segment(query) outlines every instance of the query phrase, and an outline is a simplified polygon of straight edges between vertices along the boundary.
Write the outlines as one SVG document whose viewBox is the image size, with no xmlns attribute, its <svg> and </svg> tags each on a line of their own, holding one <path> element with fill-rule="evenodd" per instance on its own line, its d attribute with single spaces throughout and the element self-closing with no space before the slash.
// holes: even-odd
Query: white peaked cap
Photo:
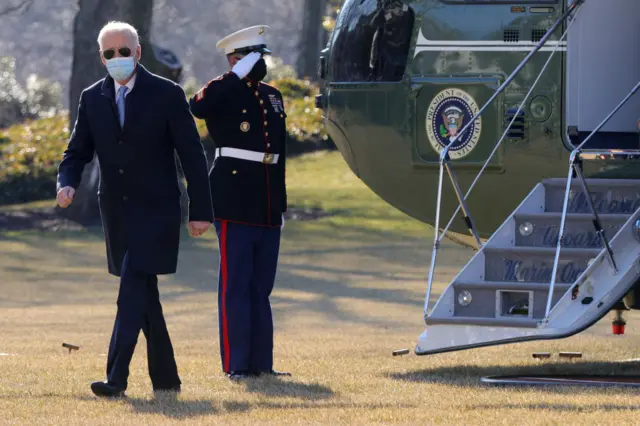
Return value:
<svg viewBox="0 0 640 426">
<path fill-rule="evenodd" d="M 257 50 L 263 53 L 271 53 L 269 49 L 266 48 L 266 41 L 264 37 L 265 30 L 271 27 L 264 25 L 256 25 L 240 30 L 221 39 L 215 46 L 219 49 L 223 49 L 227 55 L 243 49 L 252 50 Z"/>
</svg>

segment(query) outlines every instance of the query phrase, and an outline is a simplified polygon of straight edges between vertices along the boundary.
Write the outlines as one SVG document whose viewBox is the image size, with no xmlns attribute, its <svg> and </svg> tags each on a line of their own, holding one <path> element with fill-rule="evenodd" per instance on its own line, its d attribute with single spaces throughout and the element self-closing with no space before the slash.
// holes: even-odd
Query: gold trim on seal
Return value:
<svg viewBox="0 0 640 426">
<path fill-rule="evenodd" d="M 250 124 L 249 123 L 245 121 L 246 122 L 242 122 L 240 126 L 241 131 L 246 132 L 248 132 L 250 128 Z"/>
</svg>

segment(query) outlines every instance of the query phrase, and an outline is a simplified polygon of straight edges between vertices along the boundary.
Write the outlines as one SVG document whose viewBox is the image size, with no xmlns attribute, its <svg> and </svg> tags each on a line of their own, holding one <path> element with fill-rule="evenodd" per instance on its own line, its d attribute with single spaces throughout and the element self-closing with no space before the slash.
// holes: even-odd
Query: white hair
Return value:
<svg viewBox="0 0 640 426">
<path fill-rule="evenodd" d="M 123 22 L 115 21 L 111 21 L 106 24 L 101 30 L 98 36 L 97 40 L 101 50 L 102 50 L 104 37 L 108 34 L 115 33 L 123 33 L 127 34 L 136 45 L 136 47 L 139 43 L 139 38 L 137 30 L 131 25 L 127 23 Z"/>
</svg>

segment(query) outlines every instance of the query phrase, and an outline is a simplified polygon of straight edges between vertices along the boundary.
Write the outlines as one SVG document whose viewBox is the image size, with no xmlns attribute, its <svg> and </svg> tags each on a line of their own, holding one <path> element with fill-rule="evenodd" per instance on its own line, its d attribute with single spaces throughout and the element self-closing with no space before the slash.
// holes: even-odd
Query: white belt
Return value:
<svg viewBox="0 0 640 426">
<path fill-rule="evenodd" d="M 221 148 L 217 148 L 215 152 L 215 157 L 231 157 L 241 159 L 268 164 L 275 164 L 278 162 L 279 154 L 269 153 L 265 153 L 241 149 L 226 147 Z"/>
</svg>

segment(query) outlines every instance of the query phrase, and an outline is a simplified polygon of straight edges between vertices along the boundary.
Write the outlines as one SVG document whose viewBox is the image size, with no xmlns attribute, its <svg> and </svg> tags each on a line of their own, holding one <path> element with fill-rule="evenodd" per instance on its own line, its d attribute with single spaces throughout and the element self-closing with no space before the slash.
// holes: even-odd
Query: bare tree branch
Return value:
<svg viewBox="0 0 640 426">
<path fill-rule="evenodd" d="M 34 0 L 23 0 L 22 2 L 16 5 L 12 5 L 0 10 L 0 16 L 3 16 L 11 14 L 18 11 L 21 15 L 25 13 L 32 7 Z"/>
</svg>

